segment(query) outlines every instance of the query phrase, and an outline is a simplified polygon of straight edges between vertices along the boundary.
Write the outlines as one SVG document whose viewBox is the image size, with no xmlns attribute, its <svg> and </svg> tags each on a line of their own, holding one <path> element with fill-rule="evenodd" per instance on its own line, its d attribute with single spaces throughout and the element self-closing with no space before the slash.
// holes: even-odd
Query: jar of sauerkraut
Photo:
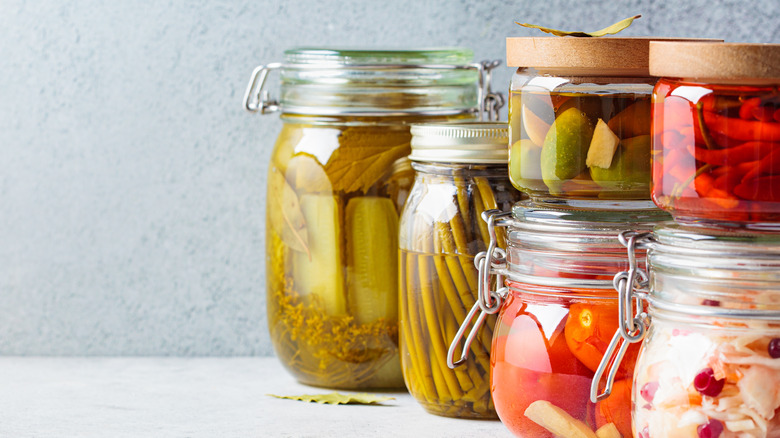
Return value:
<svg viewBox="0 0 780 438">
<path fill-rule="evenodd" d="M 687 228 L 682 225 L 670 223 L 657 227 L 651 236 L 637 237 L 634 248 L 646 248 L 649 279 L 637 267 L 633 292 L 621 293 L 635 308 L 625 307 L 620 314 L 626 316 L 621 328 L 637 342 L 646 333 L 635 367 L 633 389 L 633 434 L 640 438 L 691 437 L 780 437 L 780 292 L 780 235 L 765 233 L 741 233 Z M 644 303 L 645 312 L 635 306 L 639 302 Z M 622 284 L 627 284 L 631 275 L 627 273 Z"/>
<path fill-rule="evenodd" d="M 268 326 L 276 354 L 291 373 L 302 383 L 335 388 L 403 388 L 398 348 L 398 217 L 411 183 L 409 164 L 404 158 L 410 153 L 410 124 L 416 122 L 445 121 L 476 118 L 482 108 L 496 109 L 497 97 L 486 89 L 488 64 L 473 64 L 471 49 L 394 50 L 363 51 L 301 48 L 285 51 L 285 62 L 260 66 L 253 72 L 243 104 L 251 112 L 280 112 L 283 124 L 269 162 L 266 210 L 266 278 Z M 275 101 L 263 90 L 268 73 L 277 69 L 281 78 L 280 98 Z"/>
</svg>

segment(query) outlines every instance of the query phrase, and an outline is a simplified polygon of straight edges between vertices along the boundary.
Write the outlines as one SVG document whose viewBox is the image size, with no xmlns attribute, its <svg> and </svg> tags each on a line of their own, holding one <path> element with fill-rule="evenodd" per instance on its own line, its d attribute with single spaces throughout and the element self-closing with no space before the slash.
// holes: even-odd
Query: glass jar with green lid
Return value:
<svg viewBox="0 0 780 438">
<path fill-rule="evenodd" d="M 652 234 L 626 238 L 630 254 L 639 249 L 647 253 L 647 272 L 635 265 L 620 277 L 622 303 L 627 305 L 621 312 L 621 327 L 616 336 L 643 343 L 636 365 L 632 392 L 634 436 L 642 438 L 680 436 L 703 437 L 780 437 L 780 289 L 780 237 L 777 233 L 694 227 L 669 222 L 655 228 Z"/>
<path fill-rule="evenodd" d="M 512 187 L 507 174 L 507 123 L 473 123 L 412 125 L 412 151 L 410 158 L 416 172 L 415 181 L 401 217 L 399 238 L 400 258 L 400 307 L 399 324 L 402 367 L 406 384 L 411 394 L 429 413 L 458 418 L 497 418 L 491 398 L 489 379 L 491 341 L 490 328 L 471 344 L 472 355 L 457 369 L 449 369 L 447 362 L 447 352 L 450 341 L 456 334 L 459 325 L 476 301 L 478 273 L 474 264 L 474 255 L 486 249 L 490 238 L 481 216 L 486 211 L 498 208 L 508 208 L 523 196 Z M 496 318 L 489 318 L 488 325 L 492 326 Z"/>
<path fill-rule="evenodd" d="M 269 162 L 266 210 L 266 283 L 269 332 L 278 358 L 301 383 L 344 389 L 404 387 L 398 352 L 398 291 L 397 244 L 398 216 L 410 183 L 408 162 L 403 162 L 410 151 L 409 123 L 418 122 L 472 119 L 489 107 L 496 111 L 501 98 L 488 90 L 490 63 L 473 63 L 470 49 L 393 50 L 374 51 L 302 48 L 285 51 L 285 62 L 260 66 L 254 70 L 243 102 L 246 109 L 256 113 L 280 112 L 283 124 Z M 281 85 L 278 101 L 263 90 L 270 71 L 279 71 Z"/>
</svg>

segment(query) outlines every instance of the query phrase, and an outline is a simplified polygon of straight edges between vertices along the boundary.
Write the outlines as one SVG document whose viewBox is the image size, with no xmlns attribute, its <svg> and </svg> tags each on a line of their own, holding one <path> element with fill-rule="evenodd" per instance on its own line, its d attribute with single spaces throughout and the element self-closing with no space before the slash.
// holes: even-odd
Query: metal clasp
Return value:
<svg viewBox="0 0 780 438">
<path fill-rule="evenodd" d="M 261 65 L 255 68 L 251 75 L 250 80 L 243 99 L 244 105 L 244 109 L 250 112 L 259 112 L 263 114 L 279 111 L 279 100 L 271 99 L 268 90 L 263 90 L 268 74 L 273 70 L 279 69 L 282 65 L 281 63 L 272 63 L 265 65 Z"/>
<path fill-rule="evenodd" d="M 479 93 L 478 97 L 480 106 L 479 111 L 479 120 L 483 122 L 486 116 L 488 121 L 498 121 L 499 117 L 499 111 L 505 103 L 505 99 L 502 93 L 498 92 L 493 92 L 491 88 L 492 84 L 492 71 L 501 64 L 501 60 L 486 60 L 476 65 L 479 73 Z"/>
<path fill-rule="evenodd" d="M 619 328 L 613 337 L 595 373 L 591 384 L 590 399 L 593 403 L 606 399 L 611 393 L 616 374 L 630 344 L 642 341 L 646 333 L 649 323 L 649 319 L 644 309 L 643 302 L 647 295 L 649 283 L 649 278 L 646 272 L 638 266 L 636 255 L 636 249 L 646 249 L 653 240 L 652 233 L 646 232 L 625 231 L 620 233 L 619 242 L 627 248 L 629 264 L 629 269 L 616 274 L 613 280 L 613 284 L 618 293 Z M 606 371 L 607 377 L 604 392 L 599 395 L 599 386 Z"/>
<path fill-rule="evenodd" d="M 497 240 L 496 227 L 506 227 L 510 221 L 500 220 L 511 215 L 511 213 L 493 209 L 482 212 L 482 218 L 487 224 L 490 241 L 487 250 L 479 253 L 475 258 L 474 262 L 478 272 L 478 289 L 477 300 L 462 323 L 450 345 L 447 355 L 447 363 L 451 370 L 466 362 L 470 349 L 470 345 L 476 337 L 487 316 L 498 313 L 508 292 L 508 288 L 503 286 L 507 263 L 505 250 L 497 247 Z M 469 325 L 473 325 L 466 338 L 459 360 L 455 361 L 455 351 L 462 341 Z M 496 281 L 496 290 L 491 289 L 491 275 L 495 275 Z"/>
</svg>

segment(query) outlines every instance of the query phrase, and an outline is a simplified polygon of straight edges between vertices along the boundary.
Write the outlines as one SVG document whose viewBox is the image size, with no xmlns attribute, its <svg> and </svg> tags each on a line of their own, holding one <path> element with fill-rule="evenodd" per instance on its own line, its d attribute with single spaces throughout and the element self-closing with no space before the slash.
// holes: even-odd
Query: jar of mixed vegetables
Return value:
<svg viewBox="0 0 780 438">
<path fill-rule="evenodd" d="M 515 187 L 527 193 L 537 202 L 592 208 L 620 208 L 624 209 L 653 208 L 650 200 L 651 152 L 651 95 L 656 79 L 649 76 L 648 55 L 650 38 L 543 38 L 507 38 L 507 60 L 509 66 L 519 67 L 511 80 L 509 110 L 510 138 L 510 177 Z"/>
<path fill-rule="evenodd" d="M 628 348 L 625 360 L 616 373 L 617 382 L 613 396 L 603 402 L 593 403 L 589 401 L 591 382 L 618 326 L 618 296 L 613 287 L 613 276 L 628 267 L 627 257 L 616 236 L 623 230 L 649 230 L 658 222 L 668 219 L 668 215 L 659 210 L 619 211 L 599 211 L 552 209 L 525 200 L 513 208 L 513 219 L 489 220 L 491 230 L 496 224 L 508 226 L 507 249 L 484 259 L 484 265 L 500 275 L 498 281 L 506 278 L 506 287 L 481 294 L 483 312 L 498 312 L 498 319 L 494 329 L 491 362 L 491 387 L 493 399 L 500 419 L 518 437 L 558 437 L 631 436 L 631 388 L 637 345 Z"/>
<path fill-rule="evenodd" d="M 646 247 L 649 283 L 634 289 L 633 297 L 645 303 L 646 315 L 638 315 L 639 332 L 647 332 L 635 368 L 633 391 L 634 408 L 633 415 L 634 436 L 642 438 L 681 437 L 780 437 L 780 277 L 780 235 L 773 233 L 723 232 L 670 223 L 657 228 L 652 236 L 641 238 L 637 247 Z M 628 318 L 637 314 L 627 311 Z"/>
<path fill-rule="evenodd" d="M 650 72 L 661 77 L 654 91 L 653 144 L 653 198 L 658 206 L 671 212 L 678 222 L 728 225 L 742 227 L 780 229 L 780 84 L 780 44 L 720 44 L 685 42 L 652 42 L 650 53 Z"/>
<path fill-rule="evenodd" d="M 414 125 L 412 129 L 412 160 L 416 178 L 400 221 L 400 308 L 399 323 L 402 367 L 406 384 L 410 392 L 427 411 L 439 415 L 464 418 L 497 418 L 491 398 L 489 380 L 491 336 L 495 317 L 488 321 L 489 329 L 483 331 L 470 347 L 473 353 L 462 366 L 453 370 L 447 366 L 447 349 L 465 316 L 476 302 L 478 273 L 474 264 L 474 256 L 487 248 L 490 238 L 481 215 L 487 210 L 508 208 L 522 197 L 511 185 L 508 178 L 506 148 L 508 136 L 506 123 L 474 123 Z M 499 242 L 504 242 L 504 233 L 498 233 Z"/>
<path fill-rule="evenodd" d="M 301 383 L 338 388 L 403 388 L 398 346 L 398 218 L 411 184 L 409 165 L 404 159 L 410 152 L 409 123 L 474 118 L 482 105 L 481 97 L 491 94 L 480 88 L 483 64 L 473 64 L 470 49 L 363 51 L 301 48 L 285 51 L 285 62 L 258 67 L 253 74 L 245 98 L 246 110 L 265 112 L 281 111 L 283 125 L 269 161 L 266 222 L 267 263 L 266 267 L 268 328 L 277 355 L 287 368 Z M 280 99 L 273 101 L 263 89 L 268 73 L 278 69 L 281 79 Z"/>
</svg>

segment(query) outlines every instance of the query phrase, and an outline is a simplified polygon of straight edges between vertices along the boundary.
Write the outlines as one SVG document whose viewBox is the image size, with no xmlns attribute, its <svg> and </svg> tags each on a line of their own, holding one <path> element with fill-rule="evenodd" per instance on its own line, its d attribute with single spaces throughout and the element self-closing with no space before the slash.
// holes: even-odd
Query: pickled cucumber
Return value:
<svg viewBox="0 0 780 438">
<path fill-rule="evenodd" d="M 299 293 L 311 302 L 316 302 L 330 315 L 344 315 L 347 309 L 344 291 L 344 278 L 342 266 L 341 242 L 340 205 L 338 197 L 330 195 L 302 195 L 300 199 L 300 205 L 308 229 L 309 243 L 309 253 L 299 252 L 294 253 L 293 270 L 293 277 Z"/>
<path fill-rule="evenodd" d="M 576 107 L 572 107 L 561 113 L 556 119 L 546 136 L 541 153 L 541 168 L 542 178 L 552 193 L 559 192 L 560 183 L 573 178 L 580 174 L 586 167 L 586 158 L 588 149 L 593 133 L 593 125 L 588 117 Z"/>
<path fill-rule="evenodd" d="M 594 166 L 590 168 L 590 174 L 592 179 L 597 183 L 602 184 L 607 183 L 611 184 L 622 183 L 627 186 L 629 185 L 642 184 L 646 186 L 650 179 L 651 167 L 651 160 L 650 135 L 641 135 L 623 140 L 622 140 L 613 157 L 611 166 L 606 169 Z"/>
<path fill-rule="evenodd" d="M 395 321 L 398 316 L 398 273 L 397 264 L 392 262 L 397 257 L 398 239 L 398 218 L 394 204 L 389 198 L 365 196 L 353 198 L 347 203 L 346 212 L 348 293 L 350 310 L 358 324 L 372 323 L 380 319 Z M 378 260 L 387 262 L 377 264 Z"/>
</svg>

